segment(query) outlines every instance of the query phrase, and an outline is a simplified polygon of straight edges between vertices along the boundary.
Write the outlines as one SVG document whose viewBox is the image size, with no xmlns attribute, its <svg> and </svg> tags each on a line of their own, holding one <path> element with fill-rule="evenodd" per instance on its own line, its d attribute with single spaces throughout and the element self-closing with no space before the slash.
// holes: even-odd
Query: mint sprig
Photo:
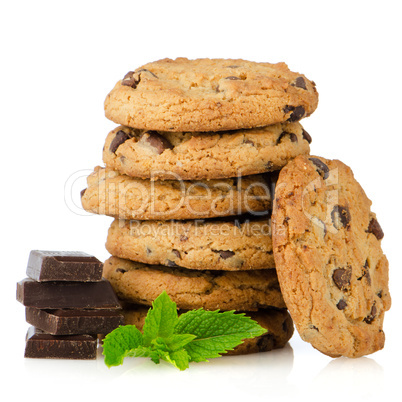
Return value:
<svg viewBox="0 0 402 402">
<path fill-rule="evenodd" d="M 132 325 L 120 326 L 105 337 L 103 344 L 103 354 L 105 358 L 105 364 L 109 367 L 121 365 L 125 357 L 149 357 L 156 364 L 163 360 L 172 364 L 180 370 L 184 370 L 189 367 L 189 362 L 199 362 L 218 357 L 242 343 L 244 339 L 252 338 L 268 332 L 256 322 L 242 313 L 236 313 L 232 311 L 208 311 L 201 309 L 189 311 L 178 316 L 176 304 L 169 297 L 164 290 L 153 303 L 146 317 L 142 332 Z"/>
</svg>

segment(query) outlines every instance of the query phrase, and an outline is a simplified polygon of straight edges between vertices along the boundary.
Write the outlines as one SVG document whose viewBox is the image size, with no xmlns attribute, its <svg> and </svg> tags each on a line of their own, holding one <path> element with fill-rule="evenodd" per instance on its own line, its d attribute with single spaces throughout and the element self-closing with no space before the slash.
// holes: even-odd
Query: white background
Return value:
<svg viewBox="0 0 402 402">
<path fill-rule="evenodd" d="M 374 400 L 399 398 L 391 395 L 398 387 L 401 357 L 401 324 L 400 210 L 401 116 L 402 71 L 400 57 L 402 36 L 399 1 L 217 1 L 116 1 L 13 1 L 1 1 L 0 13 L 1 60 L 0 64 L 1 162 L 1 338 L 2 394 L 37 400 L 133 399 L 146 398 L 153 400 L 174 397 L 178 400 Z M 330 359 L 295 336 L 284 350 L 257 355 L 216 359 L 204 364 L 194 364 L 184 373 L 164 364 L 155 366 L 152 362 L 140 359 L 127 360 L 123 366 L 107 370 L 101 356 L 95 361 L 28 360 L 23 358 L 26 325 L 23 306 L 15 301 L 15 283 L 23 278 L 30 249 L 81 250 L 107 259 L 104 243 L 111 217 L 87 216 L 79 207 L 79 191 L 85 187 L 85 177 L 95 165 L 102 164 L 101 155 L 105 135 L 116 125 L 104 118 L 103 100 L 115 82 L 127 72 L 147 62 L 166 57 L 179 57 L 240 58 L 271 62 L 286 61 L 292 70 L 300 72 L 316 82 L 320 95 L 319 108 L 302 124 L 313 138 L 312 154 L 340 159 L 349 165 L 373 202 L 373 207 L 385 233 L 383 247 L 390 261 L 390 283 L 393 305 L 385 320 L 386 345 L 384 350 L 360 359 Z"/>
</svg>

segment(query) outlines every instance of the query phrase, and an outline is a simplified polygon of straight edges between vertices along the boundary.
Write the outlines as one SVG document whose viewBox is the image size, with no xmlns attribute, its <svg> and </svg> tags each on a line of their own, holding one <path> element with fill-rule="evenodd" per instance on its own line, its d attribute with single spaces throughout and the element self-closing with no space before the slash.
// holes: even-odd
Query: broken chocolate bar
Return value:
<svg viewBox="0 0 402 402">
<path fill-rule="evenodd" d="M 109 282 L 104 279 L 98 282 L 88 282 L 84 283 L 78 282 L 37 282 L 29 278 L 27 278 L 17 283 L 17 300 L 27 307 L 35 307 L 41 309 L 107 309 L 120 308 L 119 302 Z"/>
<path fill-rule="evenodd" d="M 68 251 L 54 251 L 32 250 L 29 257 L 27 269 L 27 276 L 39 282 L 50 281 L 68 281 L 91 282 L 100 281 L 102 277 L 102 272 L 103 264 L 95 257 L 82 252 Z"/>
<path fill-rule="evenodd" d="M 41 330 L 31 326 L 28 330 L 26 338 L 25 357 L 28 358 L 47 358 L 82 359 L 96 359 L 97 345 L 97 337 L 93 335 L 86 335 L 55 336 L 46 333 Z"/>
<path fill-rule="evenodd" d="M 116 310 L 43 310 L 31 307 L 26 307 L 26 321 L 33 326 L 53 335 L 95 334 L 107 334 L 119 326 L 123 324 L 123 315 Z"/>
</svg>

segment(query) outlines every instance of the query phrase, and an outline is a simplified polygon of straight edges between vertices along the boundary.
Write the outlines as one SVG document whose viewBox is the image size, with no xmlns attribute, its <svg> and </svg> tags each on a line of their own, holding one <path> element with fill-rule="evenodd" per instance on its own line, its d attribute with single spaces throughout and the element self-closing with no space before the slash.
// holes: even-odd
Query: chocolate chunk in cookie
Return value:
<svg viewBox="0 0 402 402">
<path fill-rule="evenodd" d="M 120 145 L 122 144 L 130 138 L 130 135 L 125 132 L 126 131 L 120 130 L 116 133 L 116 134 L 114 138 L 110 144 L 109 149 L 110 152 L 115 153 Z"/>
</svg>

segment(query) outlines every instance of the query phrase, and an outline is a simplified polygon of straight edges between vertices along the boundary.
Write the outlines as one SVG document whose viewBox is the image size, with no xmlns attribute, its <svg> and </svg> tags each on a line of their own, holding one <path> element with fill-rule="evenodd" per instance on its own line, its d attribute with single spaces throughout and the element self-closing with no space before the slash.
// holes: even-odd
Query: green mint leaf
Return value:
<svg viewBox="0 0 402 402">
<path fill-rule="evenodd" d="M 185 349 L 181 349 L 173 352 L 169 353 L 165 360 L 172 364 L 177 368 L 182 371 L 188 368 L 189 367 L 190 357 L 189 355 Z"/>
<path fill-rule="evenodd" d="M 197 362 L 206 361 L 211 358 L 219 357 L 220 355 L 242 343 L 243 339 L 259 336 L 268 332 L 256 322 L 242 313 L 240 314 L 233 311 L 219 312 L 219 310 L 213 311 L 207 311 L 200 309 L 186 312 L 180 316 L 175 329 L 175 334 L 191 334 L 196 335 L 196 339 L 185 345 L 184 348 L 187 352 L 191 361 Z"/>
<path fill-rule="evenodd" d="M 149 346 L 153 340 L 159 337 L 167 338 L 173 335 L 174 328 L 178 321 L 178 316 L 176 304 L 169 297 L 165 290 L 153 301 L 152 308 L 148 311 L 143 328 L 144 345 Z"/>
<path fill-rule="evenodd" d="M 103 343 L 103 354 L 105 357 L 105 363 L 108 367 L 120 365 L 122 364 L 125 357 L 135 355 L 135 350 L 143 344 L 143 334 L 133 325 L 128 325 L 124 326 L 120 326 L 105 336 Z"/>
<path fill-rule="evenodd" d="M 243 313 L 237 314 L 233 311 L 221 312 L 217 311 L 193 310 L 178 316 L 176 305 L 164 291 L 156 298 L 147 314 L 142 333 L 133 325 L 120 326 L 105 337 L 103 347 L 103 353 L 105 357 L 105 364 L 109 367 L 122 364 L 125 357 L 147 357 L 157 364 L 163 359 L 181 370 L 187 369 L 192 361 L 197 362 L 206 361 L 211 358 L 218 357 L 240 344 L 244 339 L 259 336 L 267 331 Z"/>
<path fill-rule="evenodd" d="M 158 338 L 161 345 L 162 344 L 163 344 L 168 352 L 174 352 L 179 350 L 196 338 L 196 336 L 191 334 L 175 334 L 168 338 Z"/>
</svg>

